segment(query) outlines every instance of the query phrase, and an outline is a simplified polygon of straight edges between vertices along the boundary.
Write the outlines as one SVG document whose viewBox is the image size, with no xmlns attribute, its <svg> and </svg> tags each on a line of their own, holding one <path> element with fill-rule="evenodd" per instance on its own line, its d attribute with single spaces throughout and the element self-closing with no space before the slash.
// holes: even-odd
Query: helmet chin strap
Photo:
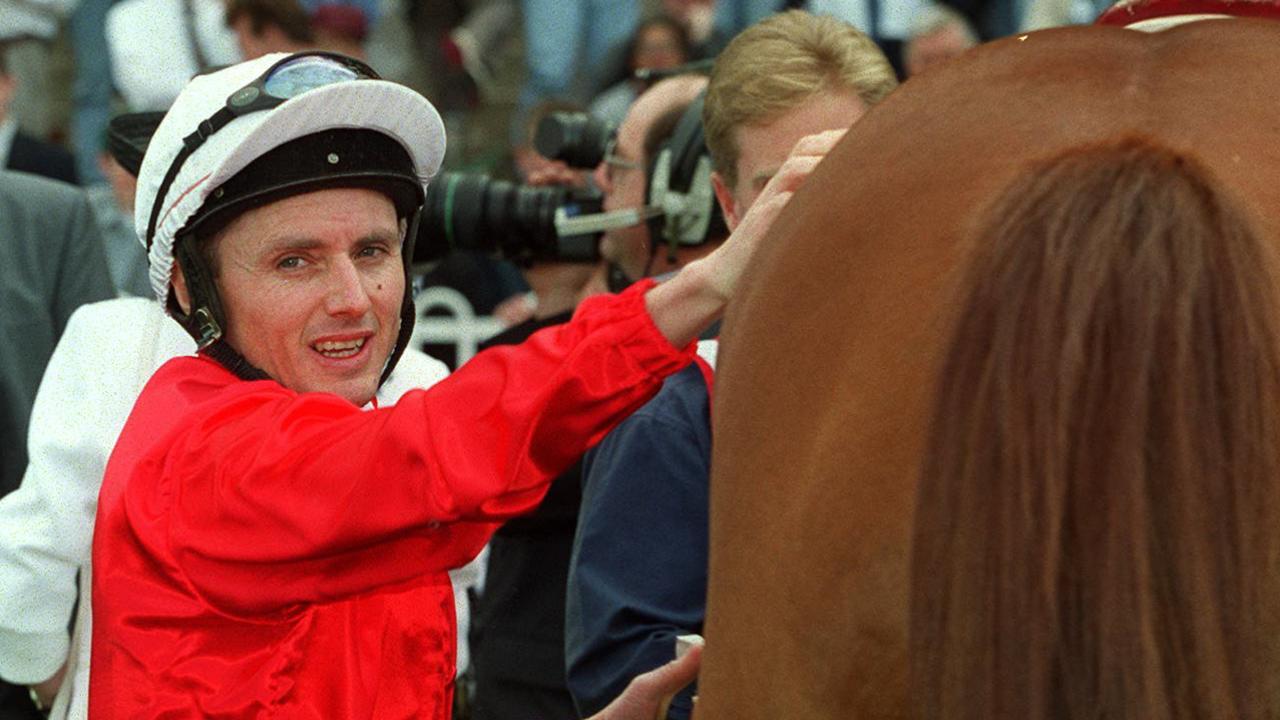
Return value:
<svg viewBox="0 0 1280 720">
<path fill-rule="evenodd" d="M 227 369 L 240 379 L 249 381 L 258 380 L 273 380 L 270 376 L 260 369 L 250 363 L 224 340 L 220 340 L 199 351 L 227 368 Z"/>
<path fill-rule="evenodd" d="M 399 328 L 396 341 L 387 361 L 379 380 L 379 388 L 386 381 L 409 345 L 416 320 L 416 309 L 414 305 L 411 269 L 419 224 L 422 213 L 421 205 L 409 217 L 401 251 L 404 270 L 404 296 L 401 307 Z"/>
<path fill-rule="evenodd" d="M 167 305 L 170 313 L 196 341 L 199 352 L 216 361 L 240 379 L 249 381 L 271 379 L 269 375 L 249 362 L 226 341 L 224 334 L 225 316 L 210 269 L 196 250 L 196 239 L 188 234 L 174 239 L 174 258 L 183 273 L 192 309 L 191 313 L 184 313 L 171 287 Z"/>
</svg>

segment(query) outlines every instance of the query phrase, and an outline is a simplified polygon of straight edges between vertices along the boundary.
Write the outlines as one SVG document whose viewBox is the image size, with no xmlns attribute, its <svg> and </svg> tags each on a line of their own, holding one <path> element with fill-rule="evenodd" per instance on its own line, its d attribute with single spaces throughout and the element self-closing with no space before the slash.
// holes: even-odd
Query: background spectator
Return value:
<svg viewBox="0 0 1280 720">
<path fill-rule="evenodd" d="M 249 59 L 275 52 L 296 52 L 312 49 L 320 49 L 362 59 L 366 59 L 365 40 L 375 15 L 370 10 L 374 5 L 314 0 L 227 0 L 226 23 L 234 32 L 243 57 Z"/>
<path fill-rule="evenodd" d="M 235 63 L 241 58 L 234 33 L 226 26 L 224 0 L 120 0 L 107 14 L 106 31 L 114 83 L 129 109 L 136 112 L 167 109 L 191 77 L 210 68 Z"/>
<path fill-rule="evenodd" d="M 621 123 L 630 105 L 647 85 L 647 81 L 635 77 L 636 71 L 641 69 L 666 70 L 682 65 L 690 59 L 690 44 L 686 29 L 679 23 L 665 15 L 651 18 L 641 23 L 624 48 L 625 67 L 614 83 L 594 98 L 589 106 L 591 114 L 615 127 Z"/>
<path fill-rule="evenodd" d="M 132 223 L 134 200 L 136 192 L 136 177 L 127 171 L 105 150 L 99 157 L 99 168 L 108 182 L 91 187 L 87 192 L 94 209 L 94 214 L 103 237 L 108 271 L 118 294 L 142 297 L 151 296 L 146 269 L 146 252 L 138 239 Z"/>
<path fill-rule="evenodd" d="M 112 297 L 114 292 L 106 271 L 101 241 L 87 201 L 77 190 L 63 183 L 12 171 L 0 171 L 0 498 L 17 488 L 27 463 L 26 443 L 31 407 L 46 364 L 72 313 L 82 304 Z M 32 710 L 26 689 L 4 683 L 0 685 L 0 716 L 27 717 Z M 37 682 L 47 678 L 18 677 L 22 682 Z M 5 532 L 21 532 L 6 526 Z"/>
<path fill-rule="evenodd" d="M 138 237 L 134 225 L 134 205 L 137 187 L 136 178 L 147 141 L 164 113 L 150 112 L 122 116 L 112 121 L 106 139 L 107 147 L 99 154 L 99 167 L 108 182 L 90 187 L 88 191 L 104 241 L 109 272 L 119 294 L 141 297 L 153 296 L 148 276 L 146 251 Z"/>
<path fill-rule="evenodd" d="M 494 66 L 493 56 L 508 35 L 511 27 L 519 22 L 519 9 L 513 0 L 479 0 L 472 7 L 458 25 L 448 32 L 443 41 L 446 60 L 456 66 L 463 68 L 472 80 L 483 98 L 491 99 L 495 89 Z"/>
<path fill-rule="evenodd" d="M 0 0 L 0 60 L 5 61 L 11 73 L 20 80 L 15 104 L 17 121 L 24 131 L 44 140 L 51 139 L 56 129 L 53 106 L 54 82 L 51 72 L 54 43 L 61 23 L 76 5 L 77 0 Z"/>
<path fill-rule="evenodd" d="M 106 16 L 114 0 L 78 0 L 78 4 L 67 23 L 67 30 L 73 56 L 74 68 L 71 92 L 70 145 L 75 154 L 77 175 L 81 183 L 87 187 L 103 184 L 106 180 L 97 161 L 102 139 L 107 131 L 113 94 L 111 59 L 105 31 Z"/>
<path fill-rule="evenodd" d="M 251 59 L 275 52 L 298 52 L 316 47 L 316 37 L 309 14 L 297 0 L 227 0 L 225 22 L 234 33 L 243 59 Z"/>
<path fill-rule="evenodd" d="M 904 69 L 908 77 L 915 75 L 929 67 L 953 58 L 978 44 L 977 35 L 963 15 L 948 6 L 937 3 L 930 3 L 915 17 L 909 38 L 904 50 Z"/>
<path fill-rule="evenodd" d="M 639 2 L 617 2 L 613 0 L 522 0 L 525 32 L 527 79 L 520 96 L 516 122 L 512 125 L 513 145 L 519 143 L 525 115 L 540 100 L 556 97 L 584 99 L 585 88 L 599 87 L 599 79 L 591 75 L 602 67 L 609 52 L 632 36 L 640 20 Z"/>
<path fill-rule="evenodd" d="M 475 604 L 474 654 L 477 720 L 532 716 L 545 720 L 576 719 L 578 715 L 565 680 L 565 591 L 569 559 L 581 496 L 578 462 L 555 478 L 546 497 L 532 513 L 505 523 L 492 538 L 484 591 Z M 662 82 L 643 95 L 619 130 L 617 156 L 605 161 L 632 161 L 626 182 L 600 182 L 607 209 L 637 208 L 645 203 L 644 168 L 671 134 L 676 120 L 706 83 L 702 77 L 679 77 Z M 489 346 L 517 344 L 539 329 L 567 322 L 580 301 L 605 289 L 599 266 L 555 262 L 537 264 L 527 275 L 539 298 L 535 317 L 490 340 Z M 649 252 L 649 228 L 642 222 L 613 242 L 639 242 L 641 254 Z M 604 163 L 596 174 L 604 174 Z"/>
<path fill-rule="evenodd" d="M 1089 24 L 1113 3 L 1108 0 L 1025 0 L 1022 21 L 1020 31 L 1028 31 L 1074 24 Z"/>
<path fill-rule="evenodd" d="M 319 2 L 309 0 L 303 3 L 311 22 L 317 46 L 323 49 L 362 59 L 366 58 L 365 42 L 371 25 L 377 21 L 376 2 L 355 3 L 327 1 Z"/>
<path fill-rule="evenodd" d="M 0 170 L 0 333 L 0 450 L 0 497 L 16 488 L 26 465 L 26 435 L 30 407 L 44 367 L 72 312 L 82 304 L 112 297 L 114 293 L 105 265 L 101 241 L 88 202 L 77 190 L 61 183 L 21 173 Z"/>
<path fill-rule="evenodd" d="M 17 78 L 8 72 L 4 54 L 0 51 L 0 168 L 31 173 L 73 184 L 77 179 L 74 159 L 70 153 L 58 145 L 45 141 L 22 130 L 13 109 L 20 96 L 18 90 L 20 83 Z"/>
</svg>

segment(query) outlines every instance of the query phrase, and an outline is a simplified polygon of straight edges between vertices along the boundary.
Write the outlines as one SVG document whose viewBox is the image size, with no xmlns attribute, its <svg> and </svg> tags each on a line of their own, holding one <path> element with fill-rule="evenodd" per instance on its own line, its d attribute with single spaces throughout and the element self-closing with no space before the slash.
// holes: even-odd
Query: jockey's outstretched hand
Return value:
<svg viewBox="0 0 1280 720">
<path fill-rule="evenodd" d="M 784 163 L 767 183 L 726 242 L 703 261 L 715 265 L 714 277 L 726 301 L 734 294 L 747 263 L 783 208 L 816 167 L 848 131 L 841 129 L 807 136 L 799 140 Z"/>
</svg>

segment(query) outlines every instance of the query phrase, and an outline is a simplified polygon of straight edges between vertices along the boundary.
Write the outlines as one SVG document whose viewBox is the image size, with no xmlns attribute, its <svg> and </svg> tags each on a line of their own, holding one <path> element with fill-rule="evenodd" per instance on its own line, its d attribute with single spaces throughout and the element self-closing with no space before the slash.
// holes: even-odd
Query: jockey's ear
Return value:
<svg viewBox="0 0 1280 720">
<path fill-rule="evenodd" d="M 175 296 L 184 314 L 189 314 L 191 311 L 191 305 L 190 296 L 185 277 L 179 264 L 175 263 L 172 270 L 172 284 Z"/>
</svg>

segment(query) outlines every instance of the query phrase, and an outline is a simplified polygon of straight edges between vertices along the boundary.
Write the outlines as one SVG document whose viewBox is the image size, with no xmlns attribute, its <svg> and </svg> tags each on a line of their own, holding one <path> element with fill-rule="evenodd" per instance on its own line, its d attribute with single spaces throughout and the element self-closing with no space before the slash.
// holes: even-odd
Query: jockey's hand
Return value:
<svg viewBox="0 0 1280 720">
<path fill-rule="evenodd" d="M 834 130 L 804 137 L 799 140 L 784 163 L 770 179 L 745 214 L 737 227 L 726 242 L 705 260 L 709 263 L 717 263 L 715 276 L 720 290 L 726 299 L 731 297 L 739 284 L 742 273 L 763 238 L 768 232 L 782 209 L 827 154 L 843 137 L 848 130 Z"/>
</svg>

